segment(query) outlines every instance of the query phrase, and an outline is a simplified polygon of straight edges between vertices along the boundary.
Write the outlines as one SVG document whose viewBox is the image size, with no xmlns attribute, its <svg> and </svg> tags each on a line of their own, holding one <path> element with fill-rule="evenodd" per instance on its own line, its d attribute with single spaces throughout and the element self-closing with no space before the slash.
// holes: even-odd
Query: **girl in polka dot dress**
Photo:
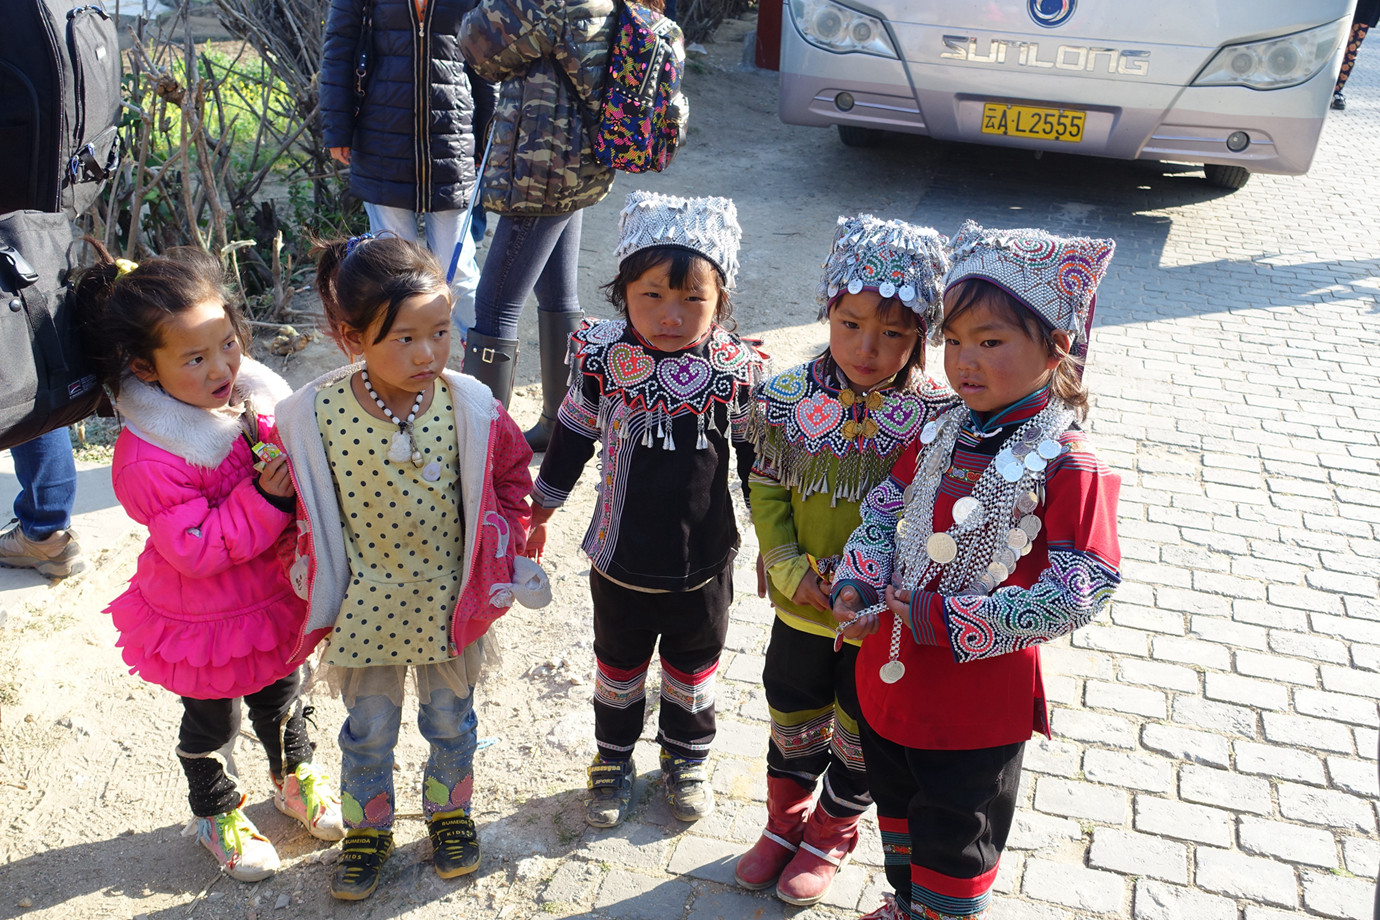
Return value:
<svg viewBox="0 0 1380 920">
<path fill-rule="evenodd" d="M 279 427 L 294 468 L 301 508 L 294 582 L 309 604 L 307 630 L 331 627 L 325 659 L 329 683 L 342 694 L 349 715 L 339 735 L 342 758 L 342 810 L 348 832 L 330 890 L 335 897 L 355 901 L 371 894 L 393 846 L 394 795 L 392 774 L 405 682 L 411 673 L 420 700 L 419 728 L 431 747 L 424 774 L 423 801 L 437 874 L 448 879 L 477 870 L 480 854 L 470 808 L 477 724 L 472 695 L 484 662 L 487 629 L 523 589 L 514 585 L 514 560 L 527 541 L 530 452 L 520 430 L 483 385 L 445 368 L 450 349 L 451 297 L 441 268 L 426 249 L 396 238 L 365 237 L 323 245 L 316 281 L 336 344 L 362 361 L 326 374 L 282 402 Z M 540 579 L 540 569 L 523 558 L 517 580 Z"/>
</svg>

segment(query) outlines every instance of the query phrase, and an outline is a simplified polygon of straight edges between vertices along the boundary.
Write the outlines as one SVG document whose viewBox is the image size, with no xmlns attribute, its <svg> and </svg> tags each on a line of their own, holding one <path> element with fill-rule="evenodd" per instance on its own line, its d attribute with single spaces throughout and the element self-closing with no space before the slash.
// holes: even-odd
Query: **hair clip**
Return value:
<svg viewBox="0 0 1380 920">
<path fill-rule="evenodd" d="M 371 231 L 360 235 L 351 237 L 346 244 L 345 255 L 348 256 L 361 244 L 365 241 L 377 238 Z"/>
<path fill-rule="evenodd" d="M 117 271 L 115 280 L 118 280 L 127 274 L 139 268 L 139 263 L 123 258 L 118 258 L 114 260 Z"/>
</svg>

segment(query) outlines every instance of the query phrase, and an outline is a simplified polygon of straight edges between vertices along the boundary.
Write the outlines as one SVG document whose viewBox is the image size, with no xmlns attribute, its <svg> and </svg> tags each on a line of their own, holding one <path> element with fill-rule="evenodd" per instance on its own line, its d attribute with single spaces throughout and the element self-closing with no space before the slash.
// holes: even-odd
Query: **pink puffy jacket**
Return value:
<svg viewBox="0 0 1380 920">
<path fill-rule="evenodd" d="M 487 389 L 475 379 L 447 370 L 443 377 L 450 390 L 455 412 L 465 538 L 465 569 L 451 631 L 453 655 L 483 635 L 492 623 L 508 610 L 490 599 L 493 585 L 513 582 L 513 558 L 524 550 L 531 516 L 527 498 L 532 486 L 528 466 L 533 455 L 517 425 Z M 304 629 L 307 645 L 335 624 L 351 575 L 332 476 L 315 417 L 316 392 L 360 370 L 360 364 L 334 370 L 297 391 L 278 406 L 279 435 L 291 461 L 299 499 L 298 557 L 290 575 L 299 594 L 308 599 L 309 613 Z"/>
<path fill-rule="evenodd" d="M 232 698 L 255 692 L 291 673 L 306 653 L 294 656 L 306 609 L 291 587 L 280 554 L 294 516 L 275 507 L 255 489 L 252 452 L 236 420 L 179 402 L 156 388 L 131 378 L 123 383 L 117 405 L 125 425 L 115 445 L 112 473 L 116 496 L 129 515 L 150 530 L 129 588 L 106 608 L 120 632 L 118 644 L 131 671 L 182 696 L 204 699 Z M 262 413 L 288 391 L 285 383 L 265 367 L 245 358 L 235 388 Z M 273 436 L 272 415 L 258 415 L 260 438 Z"/>
</svg>

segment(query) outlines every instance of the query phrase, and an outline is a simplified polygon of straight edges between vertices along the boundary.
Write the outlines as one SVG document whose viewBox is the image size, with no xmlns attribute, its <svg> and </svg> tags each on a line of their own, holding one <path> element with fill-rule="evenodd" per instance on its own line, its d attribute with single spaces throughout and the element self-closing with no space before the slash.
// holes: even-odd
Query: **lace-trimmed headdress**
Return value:
<svg viewBox="0 0 1380 920">
<path fill-rule="evenodd" d="M 898 220 L 884 220 L 865 214 L 852 218 L 840 217 L 830 252 L 823 266 L 823 276 L 817 292 L 821 320 L 827 318 L 829 307 L 842 292 L 858 293 L 865 289 L 875 290 L 884 298 L 896 298 L 920 317 L 928 333 L 937 334 L 942 314 L 942 281 L 949 264 L 945 249 L 947 240 L 933 229 L 920 227 Z"/>
<path fill-rule="evenodd" d="M 639 190 L 629 194 L 620 216 L 620 238 L 614 254 L 620 264 L 633 253 L 652 247 L 675 247 L 693 252 L 710 260 L 722 272 L 727 287 L 732 289 L 739 266 L 737 257 L 741 236 L 735 205 L 731 199 L 720 197 L 684 198 Z"/>
<path fill-rule="evenodd" d="M 1073 340 L 1072 354 L 1080 360 L 1086 356 L 1095 307 L 1095 290 L 1106 273 L 1115 248 L 1115 240 L 1056 236 L 1039 229 L 986 230 L 972 220 L 964 222 L 954 239 L 951 250 L 952 265 L 945 280 L 945 291 L 964 280 L 979 278 L 994 283 L 1035 313 L 1048 328 L 1069 332 Z"/>
</svg>

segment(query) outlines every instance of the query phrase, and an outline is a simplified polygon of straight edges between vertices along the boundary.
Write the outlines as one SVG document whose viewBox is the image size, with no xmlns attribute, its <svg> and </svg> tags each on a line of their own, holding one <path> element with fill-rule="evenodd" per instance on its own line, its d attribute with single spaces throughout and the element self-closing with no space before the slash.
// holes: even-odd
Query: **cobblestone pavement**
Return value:
<svg viewBox="0 0 1380 920">
<path fill-rule="evenodd" d="M 781 368 L 819 348 L 823 331 L 809 324 L 814 276 L 836 214 L 866 209 L 953 231 L 965 216 L 993 226 L 1032 225 L 1117 238 L 1117 255 L 1100 295 L 1090 374 L 1097 448 L 1124 479 L 1121 528 L 1125 580 L 1107 617 L 1044 652 L 1055 738 L 1029 744 L 1019 813 L 1000 872 L 993 920 L 1281 920 L 1286 917 L 1367 918 L 1380 854 L 1376 808 L 1377 692 L 1380 688 L 1380 410 L 1374 401 L 1380 369 L 1380 192 L 1372 177 L 1380 141 L 1380 51 L 1377 46 L 1351 79 L 1348 110 L 1330 117 L 1313 171 L 1305 177 L 1256 176 L 1235 194 L 1208 188 L 1196 170 L 1023 154 L 902 139 L 871 151 L 846 152 L 830 132 L 818 131 L 815 160 L 774 155 L 776 139 L 812 133 L 776 122 L 772 76 L 749 72 L 699 80 L 695 106 L 739 105 L 742 122 L 719 138 L 695 134 L 683 157 L 732 161 L 719 188 L 681 188 L 674 169 L 661 184 L 621 179 L 619 193 L 586 216 L 585 301 L 607 273 L 614 214 L 629 187 L 733 195 L 748 229 L 738 317 L 744 331 L 763 333 Z M 400 860 L 374 899 L 355 907 L 330 902 L 319 866 L 245 896 L 244 888 L 152 914 L 156 917 L 599 917 L 615 920 L 845 919 L 877 907 L 884 884 L 874 822 L 823 905 L 802 911 L 732 885 L 733 860 L 754 840 L 764 820 L 766 715 L 759 682 L 772 614 L 765 602 L 744 592 L 737 600 L 720 682 L 722 720 L 713 763 L 719 810 L 697 826 L 679 826 L 661 803 L 652 744 L 639 746 L 639 805 L 628 823 L 612 832 L 587 830 L 573 814 L 544 838 L 525 835 L 521 804 L 479 814 L 487 868 L 470 884 L 439 883 L 421 860 Z M 541 616 L 566 618 L 570 636 L 587 631 L 588 604 L 574 559 L 553 568 L 558 604 Z M 537 718 L 539 737 L 562 712 L 587 747 L 587 703 L 553 700 Z M 494 786 L 547 754 L 482 754 L 480 768 Z M 534 798 L 577 798 L 578 768 L 531 785 Z M 753 239 L 785 234 L 800 243 L 787 257 L 754 255 Z M 831 186 L 841 170 L 857 171 L 871 183 L 863 197 Z M 566 514 L 559 552 L 570 555 L 587 510 Z M 46 864 L 34 857 L 24 890 L 40 901 Z M 495 731 L 493 714 L 514 701 L 485 700 L 480 734 Z M 738 590 L 751 586 L 752 541 L 747 533 Z M 169 816 L 179 809 L 174 778 L 161 799 Z M 0 897 L 0 917 L 17 916 L 14 897 Z M 185 881 L 148 883 L 157 892 L 180 891 Z M 161 831 L 145 846 L 183 846 Z"/>
<path fill-rule="evenodd" d="M 1207 188 L 1194 172 L 1067 159 L 1057 165 L 974 148 L 920 149 L 923 196 L 898 212 L 948 231 L 969 215 L 988 225 L 1026 225 L 1117 238 L 1118 252 L 1100 295 L 1090 374 L 1097 448 L 1124 480 L 1120 523 L 1125 576 L 1109 617 L 1048 648 L 1044 655 L 1055 737 L 1028 745 L 1020 810 L 998 878 L 994 918 L 1012 920 L 1130 917 L 1140 920 L 1272 920 L 1301 916 L 1369 919 L 1379 854 L 1376 818 L 1380 616 L 1376 576 L 1380 558 L 1380 310 L 1377 306 L 1380 203 L 1371 175 L 1380 129 L 1375 70 L 1360 69 L 1349 86 L 1349 109 L 1331 116 L 1314 168 L 1306 178 L 1258 176 L 1234 195 Z M 559 869 L 547 895 L 619 918 L 790 916 L 782 904 L 732 889 L 732 861 L 761 827 L 765 728 L 757 695 L 770 616 L 765 604 L 749 597 L 736 607 L 725 677 L 747 703 L 724 719 L 715 782 L 722 795 L 755 803 L 687 831 L 648 863 L 647 851 L 610 847 L 606 841 Z M 860 857 L 842 872 L 825 906 L 799 916 L 851 917 L 876 906 L 883 883 L 876 837 L 870 829 Z M 597 886 L 589 885 L 589 860 L 614 864 Z M 907 149 L 903 142 L 874 155 L 883 164 Z M 790 338 L 768 336 L 768 343 L 790 354 Z"/>
</svg>

